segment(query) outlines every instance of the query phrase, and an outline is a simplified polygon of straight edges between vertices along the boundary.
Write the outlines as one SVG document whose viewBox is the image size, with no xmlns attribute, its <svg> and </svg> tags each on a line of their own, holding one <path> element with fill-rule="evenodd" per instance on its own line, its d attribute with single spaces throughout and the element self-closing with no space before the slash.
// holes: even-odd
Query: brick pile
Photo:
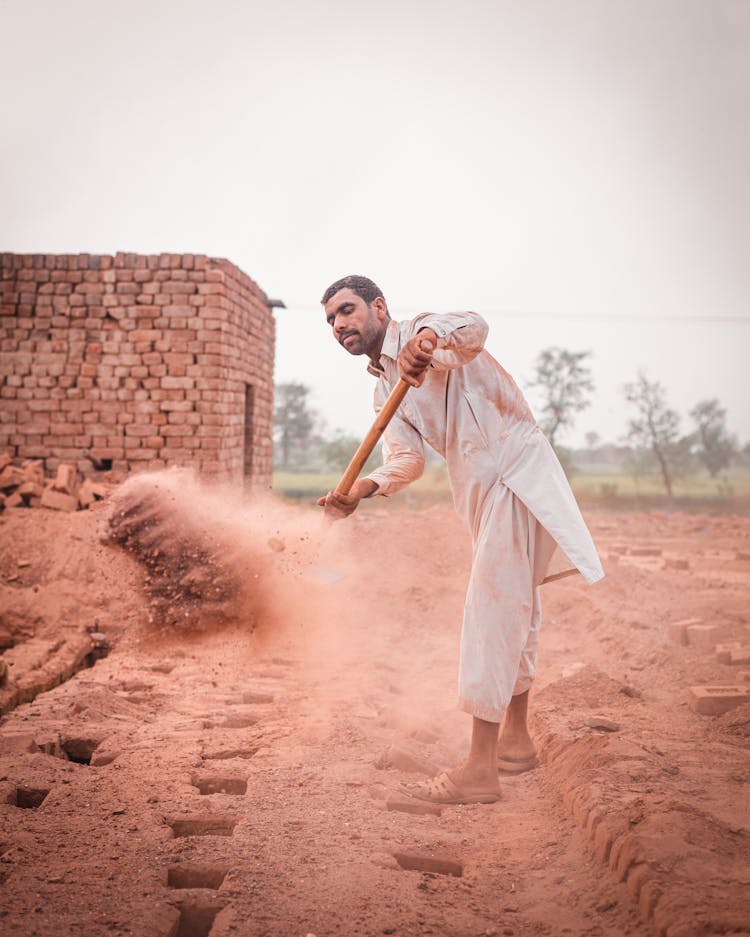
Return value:
<svg viewBox="0 0 750 937">
<path fill-rule="evenodd" d="M 82 472 L 95 467 L 113 472 L 115 478 L 136 469 L 188 466 L 217 479 L 270 486 L 272 469 L 273 373 L 275 325 L 267 297 L 257 285 L 229 261 L 197 255 L 24 255 L 0 254 L 0 451 L 22 460 L 41 460 L 49 473 L 66 461 Z"/>
<path fill-rule="evenodd" d="M 25 460 L 19 465 L 13 463 L 9 456 L 0 456 L 0 513 L 7 507 L 41 507 L 70 512 L 88 508 L 97 501 L 103 500 L 111 491 L 111 487 L 88 477 L 82 479 L 74 466 L 66 463 L 59 463 L 53 477 L 46 477 L 42 460 Z"/>
</svg>

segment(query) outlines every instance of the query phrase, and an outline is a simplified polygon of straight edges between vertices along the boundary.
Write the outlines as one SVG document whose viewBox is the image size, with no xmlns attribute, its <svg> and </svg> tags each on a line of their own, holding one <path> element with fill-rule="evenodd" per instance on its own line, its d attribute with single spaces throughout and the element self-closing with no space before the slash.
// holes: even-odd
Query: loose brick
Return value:
<svg viewBox="0 0 750 937">
<path fill-rule="evenodd" d="M 78 501 L 81 508 L 88 508 L 96 500 L 93 489 L 93 484 L 90 479 L 86 479 L 79 488 L 78 495 Z"/>
<path fill-rule="evenodd" d="M 688 559 L 671 557 L 673 558 L 665 558 L 663 563 L 664 569 L 683 570 L 690 570 L 690 563 Z"/>
<path fill-rule="evenodd" d="M 750 700 L 746 687 L 736 683 L 735 685 L 709 685 L 691 686 L 690 691 L 690 708 L 698 714 L 714 716 L 720 715 Z"/>
<path fill-rule="evenodd" d="M 720 631 L 716 626 L 703 624 L 696 624 L 687 626 L 687 639 L 689 645 L 700 648 L 713 649 L 716 645 L 721 635 Z"/>
<path fill-rule="evenodd" d="M 667 623 L 666 636 L 668 641 L 683 646 L 688 645 L 687 624 L 683 621 Z"/>
<path fill-rule="evenodd" d="M 731 663 L 731 652 L 741 647 L 740 642 L 729 642 L 727 643 L 721 643 L 716 645 L 715 650 L 716 655 L 719 662 L 727 664 Z"/>
<path fill-rule="evenodd" d="M 730 664 L 735 665 L 746 665 L 750 664 L 750 646 L 745 646 L 730 650 Z"/>
<path fill-rule="evenodd" d="M 77 473 L 75 467 L 69 464 L 62 463 L 58 466 L 55 478 L 51 486 L 54 491 L 70 495 L 75 495 L 77 488 Z"/>
<path fill-rule="evenodd" d="M 75 496 L 48 488 L 44 492 L 41 498 L 41 506 L 55 510 L 71 512 L 78 510 L 78 500 Z"/>
<path fill-rule="evenodd" d="M 44 492 L 43 486 L 37 482 L 27 481 L 22 484 L 17 490 L 18 495 L 20 496 L 26 506 L 34 506 L 38 504 Z"/>
<path fill-rule="evenodd" d="M 397 852 L 393 854 L 399 866 L 403 869 L 438 874 L 451 875 L 457 877 L 461 877 L 463 873 L 463 867 L 460 861 L 447 857 Z"/>
<path fill-rule="evenodd" d="M 0 491 L 7 493 L 12 491 L 19 486 L 26 480 L 23 471 L 13 466 L 6 466 L 0 474 Z"/>
</svg>

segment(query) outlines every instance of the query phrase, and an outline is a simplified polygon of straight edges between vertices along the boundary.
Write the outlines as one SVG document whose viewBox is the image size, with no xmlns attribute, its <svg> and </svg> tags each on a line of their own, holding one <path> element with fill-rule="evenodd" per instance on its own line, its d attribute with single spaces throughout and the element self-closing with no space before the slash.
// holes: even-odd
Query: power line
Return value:
<svg viewBox="0 0 750 937">
<path fill-rule="evenodd" d="M 598 322 L 604 321 L 637 322 L 678 322 L 713 323 L 718 322 L 744 324 L 750 324 L 750 316 L 714 314 L 700 314 L 696 315 L 684 314 L 668 315 L 664 314 L 626 313 L 532 313 L 513 310 L 488 310 L 479 308 L 474 311 L 487 318 L 510 318 L 530 320 L 562 321 L 571 320 Z M 318 311 L 322 314 L 321 307 L 311 304 L 287 303 L 287 310 L 292 311 Z M 397 309 L 396 314 L 412 317 L 424 312 L 437 312 L 437 314 L 446 314 L 447 310 Z"/>
</svg>

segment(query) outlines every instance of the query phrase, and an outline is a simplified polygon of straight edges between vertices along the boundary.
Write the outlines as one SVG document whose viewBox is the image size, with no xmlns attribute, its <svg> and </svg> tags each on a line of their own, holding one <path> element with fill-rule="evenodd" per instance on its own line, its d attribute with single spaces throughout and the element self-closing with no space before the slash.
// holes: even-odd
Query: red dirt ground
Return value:
<svg viewBox="0 0 750 937">
<path fill-rule="evenodd" d="M 458 638 L 469 554 L 468 538 L 448 506 L 416 511 L 378 501 L 329 531 L 310 509 L 250 505 L 179 482 L 166 484 L 155 501 L 149 526 L 130 525 L 137 558 L 102 540 L 112 505 L 72 515 L 14 508 L 0 517 L 0 631 L 8 673 L 0 702 L 0 932 L 17 935 L 277 935 L 637 935 L 658 932 L 675 937 L 750 932 L 748 801 L 750 702 L 718 717 L 700 716 L 687 706 L 691 684 L 738 682 L 738 668 L 718 662 L 712 649 L 668 642 L 667 625 L 691 617 L 718 626 L 720 640 L 749 643 L 750 523 L 747 518 L 603 513 L 588 516 L 608 574 L 592 588 L 575 578 L 543 587 L 545 618 L 532 711 L 543 763 L 535 772 L 503 780 L 503 799 L 494 806 L 446 807 L 438 814 L 418 815 L 387 808 L 400 781 L 410 778 L 403 753 L 444 767 L 456 763 L 467 750 L 470 719 L 454 709 Z M 90 667 L 91 630 L 105 634 L 111 653 Z M 313 561 L 340 570 L 347 577 L 328 586 L 317 582 Z M 460 877 L 431 869 L 434 858 L 452 861 Z M 616 724 L 615 732 L 596 727 L 604 718 Z"/>
</svg>

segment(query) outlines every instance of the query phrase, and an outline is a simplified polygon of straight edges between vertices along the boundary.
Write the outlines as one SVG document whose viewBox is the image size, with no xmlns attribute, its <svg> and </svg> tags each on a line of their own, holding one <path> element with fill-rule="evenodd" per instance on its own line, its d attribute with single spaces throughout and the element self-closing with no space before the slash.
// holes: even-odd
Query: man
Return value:
<svg viewBox="0 0 750 937">
<path fill-rule="evenodd" d="M 356 482 L 347 496 L 332 491 L 318 501 L 332 518 L 351 515 L 363 497 L 392 494 L 420 476 L 424 465 L 423 440 L 446 459 L 455 506 L 473 537 L 473 560 L 464 613 L 459 672 L 459 706 L 473 717 L 470 754 L 463 766 L 408 789 L 413 796 L 441 803 L 491 803 L 499 799 L 498 770 L 517 774 L 536 765 L 536 751 L 526 725 L 528 694 L 533 679 L 541 612 L 537 587 L 545 580 L 579 570 L 590 584 L 603 576 L 597 553 L 555 453 L 537 426 L 518 386 L 484 348 L 488 327 L 476 313 L 421 314 L 409 322 L 392 321 L 383 294 L 370 279 L 353 275 L 332 283 L 321 300 L 335 339 L 351 354 L 368 356 L 368 371 L 376 377 L 375 407 L 378 412 L 400 376 L 412 386 L 383 436 L 384 466 Z"/>
</svg>

